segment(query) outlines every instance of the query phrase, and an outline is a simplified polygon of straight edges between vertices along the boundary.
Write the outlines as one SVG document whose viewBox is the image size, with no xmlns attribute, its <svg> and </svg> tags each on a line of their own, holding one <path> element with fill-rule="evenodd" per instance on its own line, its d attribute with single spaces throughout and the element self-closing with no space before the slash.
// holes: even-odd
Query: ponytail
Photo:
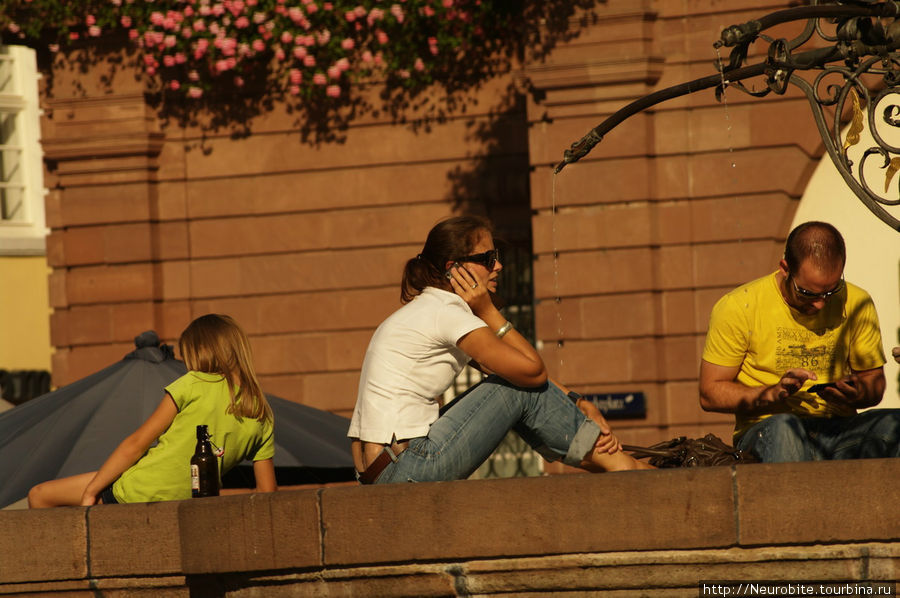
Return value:
<svg viewBox="0 0 900 598">
<path fill-rule="evenodd" d="M 492 233 L 492 226 L 488 220 L 479 216 L 467 215 L 451 218 L 441 221 L 430 230 L 421 254 L 407 261 L 403 273 L 401 287 L 401 303 L 407 303 L 429 286 L 446 290 L 451 288 L 443 273 L 447 263 L 469 254 L 477 243 L 482 232 Z"/>
</svg>

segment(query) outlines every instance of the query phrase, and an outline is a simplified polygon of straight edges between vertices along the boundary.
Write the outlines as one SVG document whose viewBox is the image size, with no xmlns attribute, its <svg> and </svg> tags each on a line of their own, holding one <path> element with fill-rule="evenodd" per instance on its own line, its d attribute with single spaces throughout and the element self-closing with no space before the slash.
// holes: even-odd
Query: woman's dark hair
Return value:
<svg viewBox="0 0 900 598">
<path fill-rule="evenodd" d="M 477 243 L 481 232 L 492 232 L 492 226 L 488 220 L 479 216 L 467 215 L 450 218 L 442 221 L 431 229 L 421 253 L 407 262 L 404 269 L 401 288 L 401 302 L 407 303 L 429 286 L 447 290 L 449 285 L 444 275 L 446 263 L 470 254 Z"/>
</svg>

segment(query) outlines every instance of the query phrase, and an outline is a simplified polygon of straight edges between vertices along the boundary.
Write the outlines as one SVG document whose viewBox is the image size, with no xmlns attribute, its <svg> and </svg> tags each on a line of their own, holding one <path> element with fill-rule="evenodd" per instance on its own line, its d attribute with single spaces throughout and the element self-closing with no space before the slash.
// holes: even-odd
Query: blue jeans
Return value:
<svg viewBox="0 0 900 598">
<path fill-rule="evenodd" d="M 388 464 L 375 483 L 446 481 L 467 478 L 490 456 L 510 429 L 514 430 L 533 448 L 549 461 L 561 460 L 570 465 L 577 465 L 592 448 L 600 434 L 600 427 L 582 414 L 562 390 L 551 383 L 535 389 L 519 388 L 496 376 L 489 376 L 449 404 L 430 428 L 427 436 L 410 439 L 408 448 L 400 454 L 396 462 Z"/>
<path fill-rule="evenodd" d="M 900 456 L 900 409 L 882 409 L 863 412 L 851 417 L 835 418 L 800 417 L 793 414 L 775 414 L 750 427 L 736 442 L 736 448 L 753 453 L 764 462 L 788 462 L 867 458 L 894 457 Z"/>
</svg>

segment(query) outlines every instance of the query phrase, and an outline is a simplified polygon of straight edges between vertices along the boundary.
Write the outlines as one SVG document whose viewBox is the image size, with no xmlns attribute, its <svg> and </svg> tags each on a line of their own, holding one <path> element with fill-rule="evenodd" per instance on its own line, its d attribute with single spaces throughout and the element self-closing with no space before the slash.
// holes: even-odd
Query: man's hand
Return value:
<svg viewBox="0 0 900 598">
<path fill-rule="evenodd" d="M 804 369 L 799 368 L 789 370 L 783 374 L 779 382 L 774 385 L 767 387 L 754 402 L 753 407 L 758 408 L 765 407 L 783 400 L 797 392 L 807 380 L 817 380 L 817 376 L 814 372 Z"/>
<path fill-rule="evenodd" d="M 845 378 L 834 382 L 835 386 L 828 386 L 819 394 L 822 398 L 830 402 L 840 403 L 844 403 L 851 407 L 855 407 L 860 397 L 859 380 L 857 374 L 853 374 Z"/>
</svg>

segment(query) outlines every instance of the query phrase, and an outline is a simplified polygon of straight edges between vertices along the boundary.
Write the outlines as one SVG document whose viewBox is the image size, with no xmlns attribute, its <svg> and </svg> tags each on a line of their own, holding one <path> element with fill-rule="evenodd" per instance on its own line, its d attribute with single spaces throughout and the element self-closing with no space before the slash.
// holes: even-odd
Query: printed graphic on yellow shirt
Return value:
<svg viewBox="0 0 900 598">
<path fill-rule="evenodd" d="M 820 379 L 829 379 L 836 373 L 836 369 L 839 365 L 838 359 L 844 359 L 844 352 L 837 340 L 837 334 L 835 329 L 816 331 L 799 328 L 778 327 L 776 335 L 777 340 L 775 351 L 776 364 L 775 371 L 784 372 L 791 369 L 801 368 L 814 371 Z"/>
</svg>

